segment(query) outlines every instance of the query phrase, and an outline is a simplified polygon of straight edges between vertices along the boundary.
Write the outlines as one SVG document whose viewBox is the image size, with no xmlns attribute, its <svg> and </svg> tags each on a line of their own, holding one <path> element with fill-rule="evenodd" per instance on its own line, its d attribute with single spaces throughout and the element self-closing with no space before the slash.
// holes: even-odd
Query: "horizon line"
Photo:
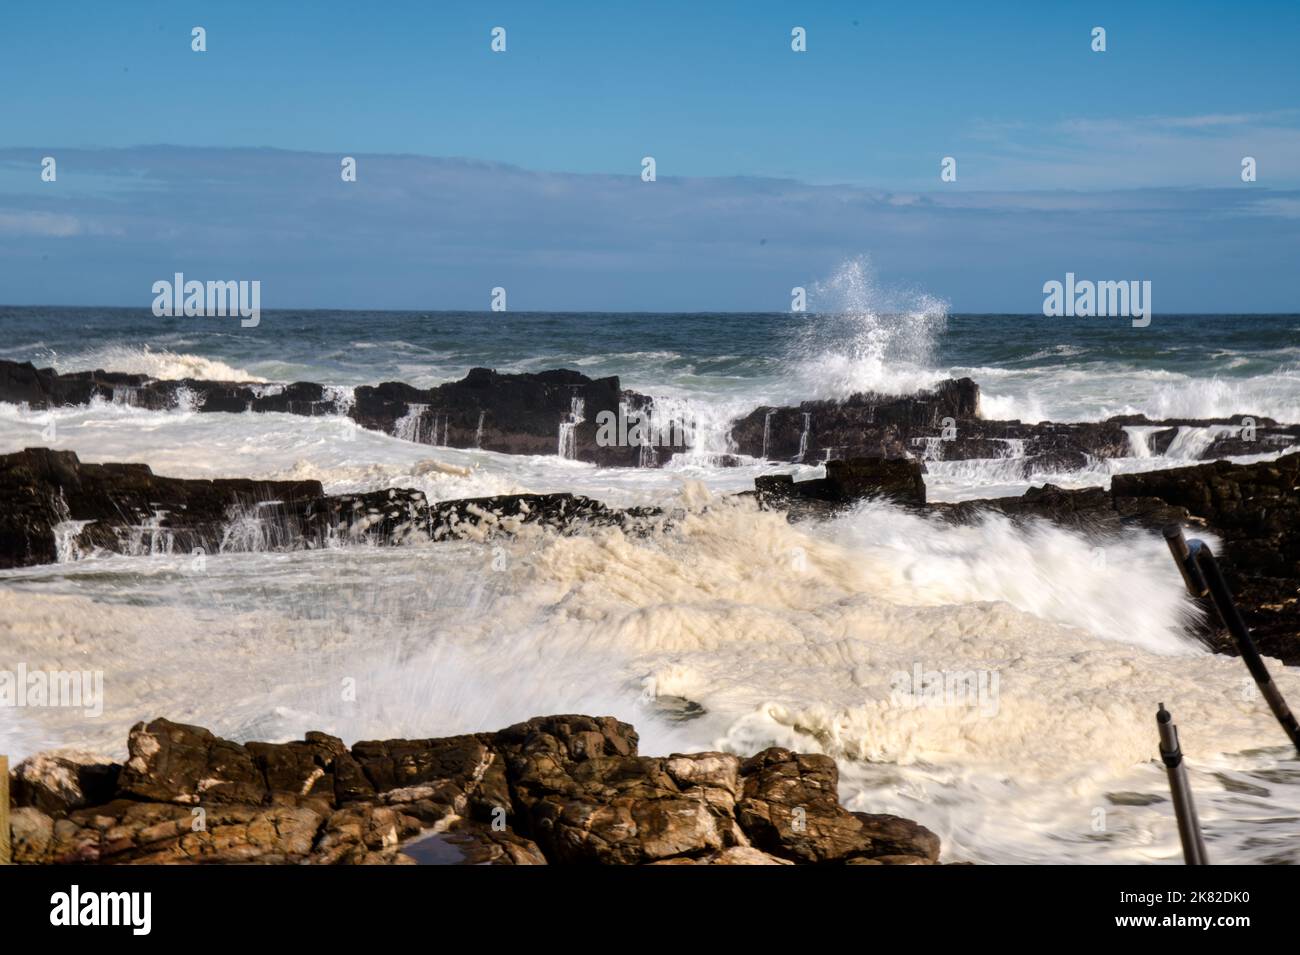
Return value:
<svg viewBox="0 0 1300 955">
<path fill-rule="evenodd" d="M 703 315 L 748 316 L 838 315 L 851 314 L 851 310 L 794 312 L 787 310 L 716 310 L 659 311 L 648 309 L 511 309 L 504 310 L 452 308 L 382 308 L 378 307 L 352 308 L 297 306 L 278 307 L 259 309 L 261 314 L 309 312 L 339 313 L 428 314 L 511 315 L 631 315 L 692 316 Z M 0 309 L 44 308 L 49 309 L 96 309 L 150 312 L 152 317 L 203 320 L 215 316 L 153 316 L 150 305 L 65 304 L 61 303 L 0 303 Z M 1153 312 L 1152 316 L 1179 317 L 1291 317 L 1300 315 L 1300 305 L 1293 311 L 1196 312 L 1192 311 Z M 946 317 L 1028 317 L 1051 318 L 1040 311 L 967 311 L 954 309 L 945 311 Z M 889 315 L 903 315 L 906 311 L 877 310 L 874 314 Z M 1107 316 L 1090 316 L 1081 320 L 1107 319 Z"/>
</svg>

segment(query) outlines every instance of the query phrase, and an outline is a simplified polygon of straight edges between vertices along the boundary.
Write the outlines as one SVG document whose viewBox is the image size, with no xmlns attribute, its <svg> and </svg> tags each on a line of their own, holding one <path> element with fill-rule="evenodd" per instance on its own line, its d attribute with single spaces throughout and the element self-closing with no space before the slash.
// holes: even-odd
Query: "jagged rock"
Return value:
<svg viewBox="0 0 1300 955">
<path fill-rule="evenodd" d="M 367 741 L 356 743 L 351 754 L 382 803 L 401 806 L 402 810 L 430 825 L 450 816 L 465 816 L 490 821 L 495 818 L 510 819 L 512 808 L 502 757 L 492 745 L 491 736 L 462 736 L 443 739 L 417 740 Z"/>
<path fill-rule="evenodd" d="M 319 482 L 259 482 L 244 480 L 193 481 L 156 477 L 147 466 L 134 464 L 83 464 L 73 452 L 29 449 L 0 457 L 0 568 L 53 562 L 58 554 L 56 531 L 69 526 L 66 522 L 85 522 L 65 533 L 65 546 L 76 546 L 86 552 L 98 547 L 121 553 L 176 551 L 188 554 L 195 548 L 220 550 L 226 525 L 241 509 L 269 519 L 266 526 L 287 526 L 298 507 L 325 498 Z"/>
<path fill-rule="evenodd" d="M 30 757 L 19 763 L 12 772 L 12 798 L 14 806 L 31 807 L 55 815 L 60 815 L 83 806 L 111 799 L 116 787 L 119 767 L 108 760 L 92 754 L 75 752 L 54 752 Z"/>
<path fill-rule="evenodd" d="M 1223 461 L 1183 468 L 1115 476 L 1111 490 L 1116 500 L 1156 499 L 1185 511 L 1213 530 L 1224 543 L 1215 555 L 1260 651 L 1290 665 L 1300 663 L 1300 453 L 1290 453 L 1270 462 L 1241 465 Z M 1206 615 L 1213 627 L 1214 648 L 1235 654 L 1236 649 L 1228 636 L 1218 628 L 1218 617 L 1212 611 Z"/>
<path fill-rule="evenodd" d="M 845 811 L 838 803 L 838 771 L 833 760 L 823 755 L 796 754 L 775 746 L 750 758 L 742 765 L 743 793 L 736 807 L 736 818 L 756 848 L 802 863 L 844 862 L 857 857 L 909 855 L 933 862 L 938 857 L 939 839 L 926 828 L 891 816 L 871 816 Z"/>
<path fill-rule="evenodd" d="M 556 717 L 530 721 L 502 731 L 497 738 L 507 755 L 507 767 L 515 802 L 522 814 L 521 826 L 549 858 L 561 863 L 637 864 L 724 848 L 736 844 L 737 834 L 728 812 L 735 799 L 735 766 L 718 753 L 660 759 L 636 756 L 637 736 L 630 726 L 608 719 L 598 721 L 583 717 Z"/>
<path fill-rule="evenodd" d="M 1125 426 L 1136 425 L 1160 428 L 1147 436 L 1148 450 L 1157 455 L 1165 453 L 1181 428 L 1223 426 L 1239 429 L 1217 436 L 1202 453 L 1202 457 L 1262 453 L 1300 444 L 1300 425 L 1283 426 L 1264 416 L 1235 415 L 1228 418 L 1207 420 L 1173 419 L 1153 421 L 1141 415 L 1117 416 L 1102 422 L 1050 422 L 1026 423 L 1016 420 L 986 420 L 979 417 L 979 388 L 970 378 L 942 381 L 932 389 L 907 396 L 857 394 L 837 401 L 810 401 L 791 407 L 762 406 L 735 422 L 729 435 L 738 452 L 766 459 L 810 463 L 857 457 L 915 457 L 931 461 L 1016 458 L 1023 476 L 1079 470 L 1091 460 L 1134 456 L 1134 450 Z M 1242 422 L 1254 422 L 1253 437 L 1243 437 Z"/>
<path fill-rule="evenodd" d="M 899 503 L 917 506 L 925 505 L 926 493 L 922 466 L 918 461 L 904 459 L 856 458 L 851 460 L 827 462 L 826 477 L 795 482 L 792 475 L 765 475 L 755 479 L 755 494 L 763 507 L 817 509 L 845 507 L 868 497 L 884 497 Z"/>
<path fill-rule="evenodd" d="M 930 862 L 938 861 L 940 849 L 940 840 L 933 832 L 913 821 L 889 814 L 871 814 L 855 812 L 854 816 L 863 823 L 864 831 L 873 842 L 873 852 L 882 851 L 886 854 L 874 856 L 887 864 L 893 864 L 888 860 L 903 859 L 909 860 L 908 865 L 919 859 Z"/>
<path fill-rule="evenodd" d="M 995 512 L 1019 521 L 1031 518 L 1049 520 L 1062 526 L 1094 533 L 1119 531 L 1124 522 L 1116 509 L 1112 494 L 1103 488 L 1064 489 L 1049 484 L 1031 488 L 1019 497 L 987 499 L 931 505 L 932 510 L 960 523 L 978 520 L 986 513 Z"/>
<path fill-rule="evenodd" d="M 329 388 L 316 383 L 260 384 L 189 379 L 171 381 L 102 370 L 61 374 L 25 363 L 0 360 L 0 401 L 41 408 L 88 404 L 93 398 L 157 410 L 183 407 L 201 413 L 276 412 L 308 416 L 346 414 L 361 426 L 421 443 L 520 454 L 558 454 L 561 423 L 573 421 L 575 409 L 582 409 L 573 431 L 572 457 L 604 465 L 657 466 L 685 448 L 680 442 L 661 445 L 649 456 L 640 447 L 625 443 L 608 444 L 597 441 L 599 413 L 654 414 L 653 398 L 621 389 L 618 377 L 592 379 L 576 371 L 560 369 L 533 374 L 501 374 L 487 368 L 472 368 L 464 379 L 424 390 L 398 381 L 351 389 Z M 657 421 L 660 433 L 670 436 L 685 434 L 681 423 Z"/>
<path fill-rule="evenodd" d="M 195 556 L 218 552 L 318 548 L 337 541 L 389 545 L 441 539 L 485 539 L 532 523 L 563 531 L 579 525 L 615 524 L 632 529 L 653 523 L 661 516 L 655 508 L 612 509 L 592 499 L 570 494 L 524 494 L 429 503 L 422 491 L 397 488 L 357 494 L 326 496 L 318 481 L 193 480 L 159 477 L 143 464 L 85 464 L 72 452 L 37 448 L 0 456 L 0 569 L 54 562 L 61 553 L 174 553 L 192 562 Z"/>
<path fill-rule="evenodd" d="M 735 423 L 730 436 L 738 451 L 758 457 L 810 463 L 858 457 L 915 458 L 932 461 L 1016 458 L 1024 475 L 1078 470 L 1092 458 L 1122 458 L 1133 453 L 1125 424 L 1158 424 L 1137 416 L 1137 420 L 1118 418 L 1098 423 L 1071 423 L 986 420 L 979 417 L 979 388 L 971 379 L 942 381 L 931 390 L 909 396 L 855 395 L 839 401 L 805 402 L 797 407 L 760 407 Z M 1280 431 L 1268 431 L 1267 440 L 1300 443 L 1300 434 L 1290 436 Z M 1150 444 L 1160 454 L 1178 430 L 1171 427 L 1162 446 L 1163 431 Z"/>
<path fill-rule="evenodd" d="M 325 810 L 323 806 L 206 805 L 202 807 L 188 807 L 172 804 L 118 800 L 100 808 L 78 810 L 55 825 L 56 838 L 52 854 L 54 862 L 159 864 L 211 862 L 232 863 L 285 863 L 305 860 L 311 850 Z"/>
<path fill-rule="evenodd" d="M 938 843 L 926 829 L 895 817 L 848 813 L 837 804 L 833 761 L 771 749 L 750 761 L 719 752 L 650 757 L 638 756 L 636 730 L 610 717 L 566 716 L 539 717 L 500 731 L 436 739 L 361 741 L 348 750 L 336 737 L 310 732 L 302 742 L 239 744 L 216 737 L 205 729 L 158 719 L 131 729 L 127 765 L 115 768 L 116 789 L 103 804 L 74 806 L 76 799 L 58 798 L 49 813 L 29 805 L 15 809 L 13 827 L 17 861 L 26 863 L 495 864 L 787 864 L 791 861 L 838 861 L 859 856 L 937 856 Z M 784 841 L 776 819 L 796 805 L 806 813 L 810 835 Z M 48 765 L 49 756 L 33 758 L 32 765 Z"/>
<path fill-rule="evenodd" d="M 101 370 L 62 374 L 0 359 L 0 400 L 40 408 L 85 404 L 96 399 L 158 410 L 182 407 L 204 413 L 275 412 L 302 415 L 347 415 L 361 426 L 420 443 L 520 454 L 560 454 L 562 425 L 566 433 L 564 455 L 605 466 L 657 467 L 687 449 L 687 433 L 695 424 L 659 415 L 652 397 L 621 389 L 617 376 L 594 380 L 574 370 L 558 369 L 532 374 L 502 374 L 486 368 L 471 368 L 464 379 L 424 390 L 399 381 L 345 389 L 312 383 L 262 384 L 189 379 L 170 381 Z M 939 461 L 1019 457 L 1024 475 L 1077 469 L 1082 460 L 1132 455 L 1126 424 L 1161 427 L 1146 438 L 1150 450 L 1162 455 L 1182 427 L 1232 426 L 1237 430 L 1218 435 L 1201 454 L 1204 458 L 1275 450 L 1300 444 L 1300 425 L 1283 426 L 1265 416 L 1237 415 L 1225 419 L 1152 421 L 1140 415 L 1120 416 L 1098 423 L 987 421 L 979 417 L 979 388 L 972 379 L 946 380 L 913 395 L 856 394 L 842 400 L 808 401 L 796 407 L 761 407 L 734 422 L 729 434 L 734 451 L 755 457 L 811 463 L 855 457 L 917 457 Z M 626 422 L 613 442 L 599 438 L 601 414 Z M 652 425 L 651 444 L 641 447 L 630 424 L 639 417 Z M 740 463 L 734 453 L 714 455 L 715 467 Z"/>
<path fill-rule="evenodd" d="M 807 401 L 796 407 L 760 407 L 734 424 L 729 437 L 739 453 L 775 460 L 818 462 L 829 458 L 905 456 L 913 439 L 942 433 L 945 418 L 960 420 L 975 419 L 979 405 L 979 387 L 969 378 L 941 382 L 934 389 L 903 397 L 866 393 L 856 394 L 840 401 Z"/>
<path fill-rule="evenodd" d="M 399 859 L 401 842 L 421 833 L 422 827 L 418 820 L 393 808 L 362 805 L 352 805 L 331 814 L 327 820 L 312 861 L 321 864 L 381 864 L 406 863 L 406 858 Z"/>
<path fill-rule="evenodd" d="M 1146 440 L 1148 448 L 1153 454 L 1164 455 L 1182 428 L 1218 428 L 1219 432 L 1200 453 L 1201 460 L 1274 452 L 1300 444 L 1300 424 L 1284 425 L 1267 416 L 1238 413 L 1226 418 L 1202 419 L 1178 418 L 1152 420 L 1141 414 L 1111 417 L 1107 424 L 1154 426 L 1161 429 L 1148 434 Z"/>
<path fill-rule="evenodd" d="M 16 864 L 39 864 L 48 863 L 51 859 L 51 850 L 54 839 L 54 821 L 50 816 L 31 806 L 21 806 L 12 810 L 10 817 L 10 844 L 12 861 Z"/>
<path fill-rule="evenodd" d="M 210 802 L 260 804 L 269 792 L 266 782 L 254 762 L 253 754 L 242 745 L 218 738 L 202 728 L 159 719 L 132 727 L 128 740 L 128 758 L 120 773 L 118 785 L 122 794 L 151 801 L 196 804 L 202 799 Z"/>
</svg>

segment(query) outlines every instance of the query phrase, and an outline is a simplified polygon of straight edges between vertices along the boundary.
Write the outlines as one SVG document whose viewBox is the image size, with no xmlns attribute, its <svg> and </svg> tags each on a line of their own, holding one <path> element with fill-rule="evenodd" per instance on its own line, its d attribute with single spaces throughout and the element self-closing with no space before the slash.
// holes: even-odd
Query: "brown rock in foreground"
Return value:
<svg viewBox="0 0 1300 955">
<path fill-rule="evenodd" d="M 610 717 L 566 716 L 539 717 L 497 732 L 436 739 L 359 742 L 349 749 L 337 738 L 312 732 L 302 741 L 279 744 L 230 742 L 204 729 L 159 719 L 132 727 L 125 765 L 80 769 L 77 757 L 34 756 L 18 766 L 12 827 L 15 862 L 31 864 L 101 863 L 520 864 L 923 864 L 937 862 L 940 841 L 928 829 L 896 817 L 847 812 L 836 799 L 837 771 L 832 759 L 771 748 L 747 760 L 723 752 L 640 757 L 635 729 Z M 94 780 L 87 791 L 67 781 Z M 106 801 L 88 805 L 92 793 Z"/>
</svg>

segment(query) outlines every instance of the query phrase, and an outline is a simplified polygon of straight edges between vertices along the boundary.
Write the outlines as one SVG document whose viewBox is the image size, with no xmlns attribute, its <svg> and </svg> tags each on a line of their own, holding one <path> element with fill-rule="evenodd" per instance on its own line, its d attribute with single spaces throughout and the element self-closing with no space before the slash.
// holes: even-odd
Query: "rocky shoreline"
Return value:
<svg viewBox="0 0 1300 955">
<path fill-rule="evenodd" d="M 567 493 L 526 494 L 432 502 L 418 489 L 394 489 L 343 495 L 326 495 L 319 481 L 202 480 L 159 477 L 146 464 L 85 464 L 72 452 L 37 448 L 0 456 L 0 569 L 55 562 L 101 551 L 126 555 L 158 553 L 185 554 L 308 549 L 340 544 L 397 545 L 414 541 L 482 539 L 532 523 L 564 531 L 580 524 L 638 528 L 661 515 L 653 508 L 612 509 L 593 499 Z"/>
<path fill-rule="evenodd" d="M 567 715 L 535 718 L 502 730 L 437 739 L 365 741 L 347 747 L 336 737 L 313 731 L 297 742 L 241 744 L 216 737 L 205 729 L 159 719 L 132 727 L 124 765 L 63 752 L 31 756 L 12 770 L 14 862 L 29 864 L 156 864 L 165 863 L 352 864 L 888 865 L 937 863 L 940 839 L 922 825 L 895 816 L 846 811 L 837 800 L 838 772 L 832 758 L 771 747 L 747 758 L 720 752 L 641 757 L 634 728 L 611 717 Z"/>
<path fill-rule="evenodd" d="M 934 864 L 940 840 L 923 826 L 895 816 L 850 812 L 838 804 L 838 769 L 829 757 L 771 748 L 746 758 L 722 752 L 640 757 L 634 728 L 609 717 L 549 716 L 497 731 L 438 739 L 344 742 L 320 732 L 291 743 L 238 743 L 162 718 L 132 728 L 124 765 L 66 752 L 35 755 L 14 768 L 12 832 L 15 861 L 24 863 L 563 864 Z M 859 395 L 842 402 L 757 409 L 732 424 L 734 451 L 757 458 L 825 463 L 826 477 L 798 482 L 790 475 L 763 475 L 744 496 L 795 521 L 824 519 L 867 498 L 881 498 L 935 520 L 965 523 L 993 518 L 1048 522 L 1083 533 L 1091 547 L 1134 527 L 1154 531 L 1171 522 L 1217 538 L 1219 561 L 1261 653 L 1300 666 L 1300 452 L 1249 465 L 1222 461 L 1114 476 L 1108 489 L 1037 486 L 1018 496 L 941 504 L 926 501 L 926 462 L 1014 456 L 1027 473 L 1075 470 L 1092 459 L 1164 452 L 1190 428 L 1215 428 L 1199 453 L 1207 457 L 1286 450 L 1300 443 L 1300 427 L 1239 415 L 1220 421 L 1152 421 L 1135 416 L 1081 424 L 997 422 L 979 418 L 979 386 L 965 378 L 910 397 Z M 643 535 L 671 526 L 678 515 L 655 508 L 622 509 L 576 494 L 526 494 L 435 502 L 410 487 L 331 496 L 318 481 L 194 480 L 158 476 L 144 463 L 83 464 L 74 452 L 35 448 L 0 456 L 0 570 L 113 554 L 200 554 L 493 539 L 531 526 L 564 534 L 605 526 Z M 308 415 L 345 413 L 360 425 L 418 442 L 526 454 L 554 454 L 567 417 L 571 456 L 605 466 L 661 465 L 678 447 L 648 457 L 638 448 L 600 446 L 593 413 L 651 409 L 651 399 L 571 371 L 509 376 L 476 368 L 464 380 L 424 391 L 392 382 L 343 394 L 308 383 L 268 386 L 193 381 L 166 382 L 96 371 L 66 375 L 0 361 L 0 399 L 43 409 L 102 400 L 212 412 L 274 411 Z M 1207 603 L 1202 639 L 1217 652 L 1236 652 Z"/>
<path fill-rule="evenodd" d="M 515 454 L 554 454 L 603 466 L 658 467 L 689 448 L 697 425 L 658 407 L 652 397 L 622 388 L 618 377 L 592 379 L 574 370 L 558 369 L 537 373 L 503 374 L 484 368 L 471 368 L 464 379 L 425 390 L 397 381 L 346 389 L 309 382 L 263 384 L 195 379 L 161 380 L 142 375 L 98 370 L 65 373 L 0 359 L 0 402 L 40 409 L 86 405 L 96 399 L 155 410 L 186 409 L 204 413 L 275 412 L 310 416 L 343 414 L 364 428 L 423 444 Z M 984 420 L 980 415 L 980 387 L 970 378 L 942 381 L 929 390 L 903 396 L 862 393 L 840 400 L 808 401 L 796 406 L 762 406 L 733 421 L 726 438 L 734 453 L 767 460 L 812 463 L 859 457 L 918 458 L 935 461 L 1017 458 L 1024 475 L 1078 470 L 1092 460 L 1165 453 L 1185 428 L 1218 428 L 1196 455 L 1200 459 L 1275 451 L 1300 445 L 1300 427 L 1245 413 L 1222 419 L 1148 419 L 1141 415 L 1116 417 L 1094 424 Z M 626 421 L 643 416 L 654 437 L 649 445 L 625 438 L 612 442 L 600 436 L 600 420 Z M 737 462 L 730 454 L 717 456 L 719 466 Z"/>
</svg>

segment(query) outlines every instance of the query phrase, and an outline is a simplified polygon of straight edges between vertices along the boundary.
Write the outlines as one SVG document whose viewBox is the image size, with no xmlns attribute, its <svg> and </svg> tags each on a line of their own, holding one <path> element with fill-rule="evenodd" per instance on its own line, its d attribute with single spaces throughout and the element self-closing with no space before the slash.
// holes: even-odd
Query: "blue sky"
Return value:
<svg viewBox="0 0 1300 955">
<path fill-rule="evenodd" d="M 789 287 L 824 279 L 846 258 L 869 255 L 882 282 L 926 291 L 965 311 L 1037 311 L 1043 282 L 1069 271 L 1101 279 L 1151 278 L 1157 311 L 1300 310 L 1293 286 L 1300 227 L 1300 3 L 711 4 L 191 3 L 170 2 L 29 4 L 8 8 L 0 41 L 0 81 L 10 93 L 0 114 L 0 302 L 148 305 L 151 282 L 178 269 L 200 278 L 260 278 L 265 306 L 483 308 L 492 285 L 507 286 L 513 308 L 778 310 L 789 306 Z M 359 158 L 358 183 L 339 181 L 340 156 Z M 39 181 L 41 156 L 59 160 L 58 182 Z M 957 158 L 957 182 L 939 182 L 941 157 Z M 507 28 L 507 53 L 490 52 L 491 27 Z M 640 182 L 640 159 L 655 156 L 659 181 Z M 1256 157 L 1259 181 L 1241 182 L 1240 159 Z M 208 52 L 190 51 L 190 29 L 206 27 Z M 791 52 L 790 29 L 806 27 L 808 52 Z M 1090 50 L 1092 27 L 1107 29 L 1107 52 Z"/>
</svg>

